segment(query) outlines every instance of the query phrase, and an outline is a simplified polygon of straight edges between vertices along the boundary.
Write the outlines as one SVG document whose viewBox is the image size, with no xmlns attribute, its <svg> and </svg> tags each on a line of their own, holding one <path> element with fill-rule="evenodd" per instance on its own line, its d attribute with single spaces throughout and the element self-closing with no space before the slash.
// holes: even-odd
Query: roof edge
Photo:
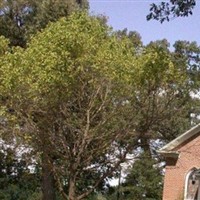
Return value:
<svg viewBox="0 0 200 200">
<path fill-rule="evenodd" d="M 200 133 L 200 124 L 199 124 L 195 126 L 178 137 L 173 140 L 169 143 L 167 144 L 158 151 L 159 152 L 169 152 L 171 151 L 178 146 L 198 133 L 199 131 Z"/>
<path fill-rule="evenodd" d="M 175 158 L 175 159 L 179 157 L 179 152 L 175 151 L 162 151 L 161 150 L 157 151 L 158 153 L 165 157 Z"/>
</svg>

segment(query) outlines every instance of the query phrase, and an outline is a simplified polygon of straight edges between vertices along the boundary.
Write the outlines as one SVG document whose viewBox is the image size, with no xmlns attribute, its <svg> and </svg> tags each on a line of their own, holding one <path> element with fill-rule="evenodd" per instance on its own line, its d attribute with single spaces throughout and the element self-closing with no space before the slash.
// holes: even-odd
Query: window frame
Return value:
<svg viewBox="0 0 200 200">
<path fill-rule="evenodd" d="M 185 183 L 184 196 L 184 200 L 190 200 L 192 199 L 187 199 L 187 195 L 188 189 L 189 178 L 190 178 L 192 173 L 195 173 L 195 171 L 200 172 L 200 169 L 198 169 L 195 167 L 190 170 L 188 172 L 185 179 Z M 199 181 L 198 190 L 198 195 L 197 200 L 200 200 L 200 176 L 198 177 Z"/>
</svg>

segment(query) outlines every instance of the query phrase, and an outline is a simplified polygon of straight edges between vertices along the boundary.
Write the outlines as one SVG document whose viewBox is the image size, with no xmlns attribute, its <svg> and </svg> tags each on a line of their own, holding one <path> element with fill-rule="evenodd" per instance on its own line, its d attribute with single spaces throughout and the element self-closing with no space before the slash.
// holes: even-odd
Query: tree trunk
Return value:
<svg viewBox="0 0 200 200">
<path fill-rule="evenodd" d="M 45 152 L 43 152 L 42 161 L 42 191 L 43 195 L 42 200 L 54 200 L 56 199 L 54 183 L 55 183 L 51 168 L 51 164 L 49 158 L 48 159 L 48 154 Z"/>
<path fill-rule="evenodd" d="M 150 142 L 148 138 L 144 136 L 141 138 L 141 147 L 147 155 L 151 155 L 151 151 L 149 142 Z"/>
<path fill-rule="evenodd" d="M 76 196 L 76 192 L 75 179 L 74 177 L 70 177 L 69 184 L 69 200 L 77 200 Z"/>
</svg>

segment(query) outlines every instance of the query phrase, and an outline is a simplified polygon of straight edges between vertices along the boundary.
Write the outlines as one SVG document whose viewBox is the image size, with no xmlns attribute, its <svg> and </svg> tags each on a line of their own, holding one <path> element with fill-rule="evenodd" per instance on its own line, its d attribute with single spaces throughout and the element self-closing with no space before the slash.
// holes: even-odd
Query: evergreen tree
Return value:
<svg viewBox="0 0 200 200">
<path fill-rule="evenodd" d="M 139 159 L 135 161 L 132 167 L 128 173 L 127 177 L 126 177 L 121 189 L 121 194 L 123 197 L 123 199 L 130 200 L 160 200 L 162 195 L 162 181 L 161 170 L 158 166 L 157 161 L 151 157 L 148 153 L 142 153 L 139 158 Z"/>
</svg>

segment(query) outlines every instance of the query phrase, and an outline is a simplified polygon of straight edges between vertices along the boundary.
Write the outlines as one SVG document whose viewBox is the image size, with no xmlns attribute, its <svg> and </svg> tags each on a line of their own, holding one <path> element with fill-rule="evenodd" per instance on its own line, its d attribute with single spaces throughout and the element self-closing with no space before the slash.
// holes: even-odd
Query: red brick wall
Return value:
<svg viewBox="0 0 200 200">
<path fill-rule="evenodd" d="M 177 162 L 173 162 L 173 160 L 169 159 L 167 159 L 167 164 L 165 173 L 164 186 L 163 196 L 163 200 L 183 200 L 184 194 L 184 189 L 186 176 L 191 169 L 197 167 L 195 168 L 200 168 L 200 134 L 198 137 L 194 138 L 178 148 L 177 151 L 180 152 Z"/>
</svg>

